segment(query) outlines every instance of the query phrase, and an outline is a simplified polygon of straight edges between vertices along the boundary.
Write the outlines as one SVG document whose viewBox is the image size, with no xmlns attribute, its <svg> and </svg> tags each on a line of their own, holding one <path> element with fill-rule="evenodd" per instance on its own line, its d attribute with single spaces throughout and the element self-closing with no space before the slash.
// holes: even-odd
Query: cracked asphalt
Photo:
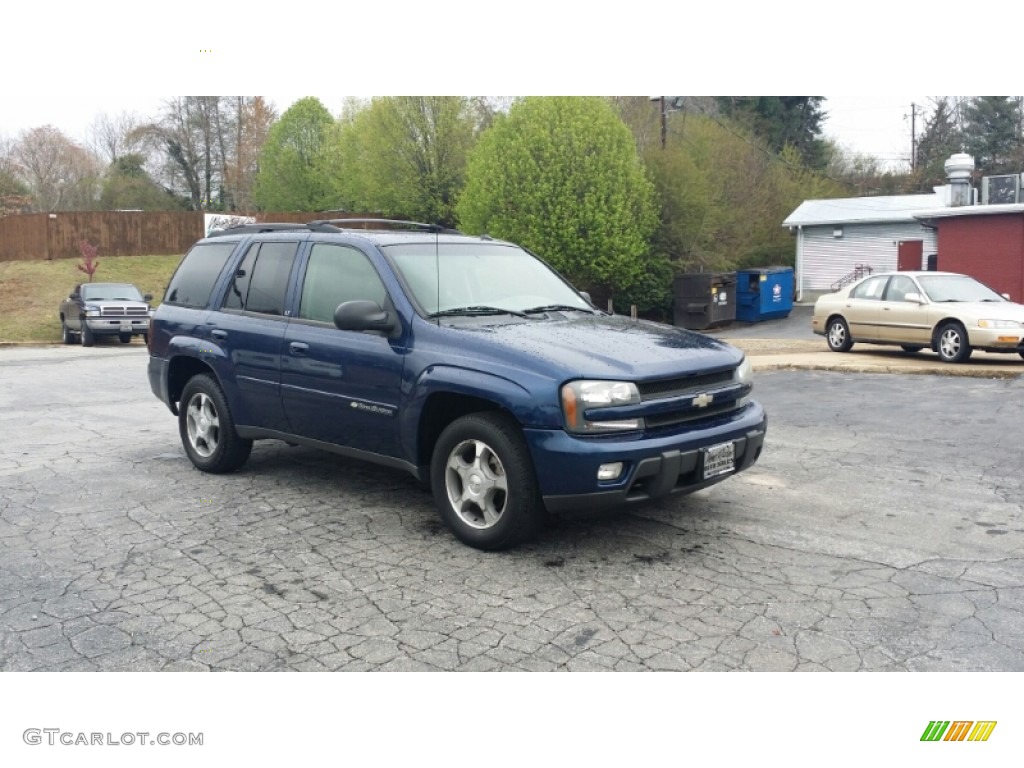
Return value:
<svg viewBox="0 0 1024 768">
<path fill-rule="evenodd" d="M 529 545 L 493 555 L 460 545 L 440 524 L 429 494 L 403 473 L 277 443 L 258 443 L 246 468 L 229 476 L 207 476 L 191 468 L 179 443 L 175 419 L 147 388 L 145 349 L 137 344 L 0 350 L 0 670 L 809 670 L 1024 671 L 1024 406 L 1021 380 L 799 371 L 762 372 L 754 390 L 771 418 L 765 452 L 753 470 L 699 493 L 595 518 L 579 515 L 560 520 Z"/>
</svg>

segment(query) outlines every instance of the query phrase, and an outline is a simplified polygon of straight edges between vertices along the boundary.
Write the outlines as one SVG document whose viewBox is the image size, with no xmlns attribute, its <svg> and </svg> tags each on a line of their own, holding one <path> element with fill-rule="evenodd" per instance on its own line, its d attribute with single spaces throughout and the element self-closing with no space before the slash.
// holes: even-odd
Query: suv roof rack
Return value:
<svg viewBox="0 0 1024 768">
<path fill-rule="evenodd" d="M 309 226 L 320 225 L 331 225 L 341 229 L 355 228 L 368 229 L 365 225 L 372 224 L 384 229 L 410 229 L 435 233 L 450 233 L 463 234 L 457 230 L 447 228 L 439 224 L 431 224 L 419 222 L 378 218 L 342 218 L 340 219 L 328 219 L 316 220 L 309 222 Z M 358 227 L 346 226 L 354 224 L 364 225 Z"/>
<path fill-rule="evenodd" d="M 430 224 L 419 222 L 378 218 L 343 218 L 341 219 L 325 219 L 313 220 L 307 223 L 261 223 L 240 225 L 210 232 L 207 237 L 248 234 L 295 231 L 328 232 L 340 232 L 346 229 L 371 229 L 367 225 L 374 225 L 373 228 L 386 229 L 407 229 L 434 233 L 463 234 L 460 230 L 445 227 L 439 224 Z M 357 227 L 349 225 L 363 225 Z"/>
<path fill-rule="evenodd" d="M 285 231 L 324 231 L 319 228 L 314 229 L 307 224 L 297 223 L 258 223 L 233 226 L 226 229 L 212 231 L 206 237 L 212 237 L 242 234 L 246 234 L 263 233 Z M 336 228 L 331 228 L 327 231 L 336 231 Z"/>
</svg>

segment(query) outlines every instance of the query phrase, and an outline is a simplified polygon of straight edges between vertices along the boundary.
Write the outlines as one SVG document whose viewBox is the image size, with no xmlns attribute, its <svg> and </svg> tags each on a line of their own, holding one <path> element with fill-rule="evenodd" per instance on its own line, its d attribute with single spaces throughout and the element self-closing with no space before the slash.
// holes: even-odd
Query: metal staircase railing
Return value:
<svg viewBox="0 0 1024 768">
<path fill-rule="evenodd" d="M 843 287 L 860 279 L 863 277 L 872 273 L 874 269 L 869 265 L 860 264 L 856 266 L 852 272 L 831 284 L 831 290 L 834 292 L 839 290 Z"/>
</svg>

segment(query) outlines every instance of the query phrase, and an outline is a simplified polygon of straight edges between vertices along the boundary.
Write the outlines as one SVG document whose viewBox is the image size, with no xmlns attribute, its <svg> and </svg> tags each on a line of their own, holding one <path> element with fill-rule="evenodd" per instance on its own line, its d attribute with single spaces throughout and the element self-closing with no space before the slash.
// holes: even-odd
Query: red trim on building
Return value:
<svg viewBox="0 0 1024 768">
<path fill-rule="evenodd" d="M 1024 213 L 993 215 L 966 215 L 936 219 L 937 233 L 937 270 L 967 274 L 987 284 L 999 293 L 1008 293 L 1013 301 L 1024 303 Z"/>
</svg>

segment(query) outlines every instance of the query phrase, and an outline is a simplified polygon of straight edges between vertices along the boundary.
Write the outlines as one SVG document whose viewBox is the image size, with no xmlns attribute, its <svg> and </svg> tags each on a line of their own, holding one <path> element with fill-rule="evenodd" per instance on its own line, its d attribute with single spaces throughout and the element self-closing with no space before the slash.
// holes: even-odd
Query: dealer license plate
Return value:
<svg viewBox="0 0 1024 768">
<path fill-rule="evenodd" d="M 735 446 L 732 441 L 702 449 L 703 455 L 703 478 L 706 479 L 734 471 L 735 465 Z"/>
</svg>

